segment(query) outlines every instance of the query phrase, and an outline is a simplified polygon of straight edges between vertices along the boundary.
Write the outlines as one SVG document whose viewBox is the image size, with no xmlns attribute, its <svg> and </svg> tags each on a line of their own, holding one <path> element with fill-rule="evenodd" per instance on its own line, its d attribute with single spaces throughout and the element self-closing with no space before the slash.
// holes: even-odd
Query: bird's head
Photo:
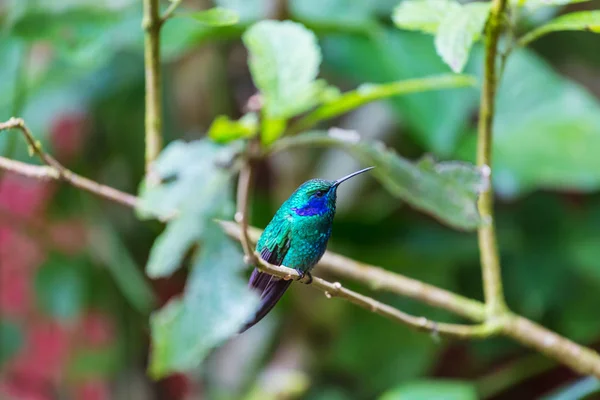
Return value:
<svg viewBox="0 0 600 400">
<path fill-rule="evenodd" d="M 353 173 L 334 181 L 318 179 L 313 179 L 306 182 L 299 187 L 290 198 L 291 204 L 291 210 L 300 216 L 310 216 L 321 215 L 335 210 L 337 189 L 341 183 L 357 175 L 367 171 L 375 167 L 369 167 Z"/>
</svg>

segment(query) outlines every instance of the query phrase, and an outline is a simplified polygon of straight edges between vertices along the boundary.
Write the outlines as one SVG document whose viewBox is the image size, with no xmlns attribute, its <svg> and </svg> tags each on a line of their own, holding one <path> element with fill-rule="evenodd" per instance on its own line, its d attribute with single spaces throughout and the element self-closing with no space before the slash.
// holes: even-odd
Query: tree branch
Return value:
<svg viewBox="0 0 600 400">
<path fill-rule="evenodd" d="M 496 76 L 496 60 L 498 41 L 501 32 L 507 0 L 493 0 L 487 27 L 486 41 L 484 79 L 481 98 L 478 128 L 477 155 L 477 166 L 491 169 L 492 163 L 491 153 L 492 149 L 492 128 L 495 104 L 495 97 L 497 81 Z M 493 214 L 493 191 L 491 183 L 488 189 L 481 193 L 478 203 L 479 211 L 484 223 L 478 230 L 478 236 L 484 291 L 488 315 L 492 317 L 499 316 L 506 312 L 506 307 L 503 292 L 501 272 Z"/>
<path fill-rule="evenodd" d="M 483 303 L 453 293 L 429 284 L 388 271 L 382 268 L 360 262 L 327 250 L 316 267 L 316 271 L 325 271 L 340 277 L 363 283 L 371 289 L 385 291 L 413 299 L 470 319 L 476 322 L 483 322 L 485 318 L 485 307 Z M 228 221 L 218 221 L 227 234 L 236 240 L 240 240 L 241 230 L 238 224 Z M 256 242 L 263 231 L 250 226 L 248 233 L 251 241 Z"/>
<path fill-rule="evenodd" d="M 29 146 L 32 153 L 38 156 L 46 166 L 35 166 L 0 157 L 0 168 L 31 177 L 42 179 L 48 179 L 61 180 L 71 184 L 73 186 L 130 207 L 135 208 L 137 201 L 137 197 L 117 190 L 111 187 L 103 185 L 81 176 L 77 175 L 61 165 L 58 161 L 48 154 L 44 152 L 39 141 L 36 141 L 22 119 L 18 118 L 12 118 L 6 122 L 0 124 L 0 131 L 12 129 L 19 129 L 22 133 Z"/>
<path fill-rule="evenodd" d="M 145 86 L 145 104 L 146 108 L 145 115 L 145 151 L 146 173 L 152 183 L 156 183 L 158 180 L 152 172 L 152 164 L 159 154 L 162 147 L 162 84 L 160 58 L 160 32 L 162 21 L 159 14 L 159 0 L 143 0 L 144 18 L 142 23 L 145 32 L 144 38 Z"/>
<path fill-rule="evenodd" d="M 491 323 L 474 326 L 435 323 L 424 318 L 411 316 L 382 303 L 344 288 L 339 282 L 332 283 L 313 277 L 313 286 L 323 291 L 329 296 L 340 297 L 395 321 L 407 324 L 418 329 L 460 338 L 481 338 L 491 336 L 498 330 L 504 335 L 524 345 L 555 359 L 582 374 L 592 374 L 600 379 L 600 357 L 595 351 L 577 344 L 525 318 L 507 311 L 490 319 Z M 447 310 L 477 322 L 486 320 L 485 304 L 428 284 L 387 271 L 381 268 L 358 262 L 331 252 L 326 252 L 319 264 L 319 268 L 368 285 L 374 289 L 384 290 L 417 300 L 435 307 Z M 0 168 L 33 178 L 61 180 L 81 189 L 130 207 L 134 208 L 138 201 L 137 197 L 97 183 L 71 172 L 42 150 L 21 119 L 12 118 L 8 121 L 0 124 L 0 131 L 16 128 L 21 131 L 35 154 L 47 165 L 35 166 L 0 157 Z M 271 265 L 260 260 L 260 268 L 269 273 L 288 279 L 299 279 L 298 273 L 292 269 Z M 229 235 L 239 240 L 240 228 L 234 222 L 220 222 Z M 260 229 L 249 228 L 248 239 L 256 240 L 260 234 Z"/>
<path fill-rule="evenodd" d="M 237 239 L 241 242 L 245 255 L 245 262 L 249 265 L 255 265 L 264 272 L 286 279 L 300 280 L 314 288 L 322 290 L 328 298 L 335 297 L 343 298 L 359 306 L 397 322 L 403 323 L 417 329 L 456 338 L 486 338 L 498 333 L 500 325 L 484 323 L 476 326 L 442 323 L 431 321 L 424 317 L 415 317 L 388 305 L 348 289 L 342 287 L 341 283 L 337 282 L 332 283 L 318 277 L 310 278 L 308 274 L 302 276 L 294 269 L 283 266 L 276 266 L 269 263 L 264 260 L 252 250 L 249 237 L 247 216 L 248 210 L 248 202 L 251 185 L 252 169 L 251 160 L 246 160 L 245 165 L 241 168 L 238 184 L 236 221 L 239 222 Z"/>
<path fill-rule="evenodd" d="M 344 288 L 340 282 L 330 282 L 318 277 L 313 277 L 312 282 L 308 283 L 311 287 L 315 288 L 324 292 L 325 296 L 329 298 L 336 297 L 345 299 L 358 306 L 397 322 L 402 323 L 418 330 L 426 331 L 448 337 L 459 338 L 476 338 L 481 339 L 490 337 L 497 333 L 502 327 L 498 324 L 467 325 L 443 323 L 432 321 L 424 317 L 417 317 L 403 312 L 395 308 L 366 296 L 345 288 Z M 258 266 L 262 271 L 279 277 L 283 279 L 290 279 L 305 282 L 308 276 L 302 276 L 294 269 L 281 266 L 276 266 L 268 263 L 258 256 Z"/>
</svg>

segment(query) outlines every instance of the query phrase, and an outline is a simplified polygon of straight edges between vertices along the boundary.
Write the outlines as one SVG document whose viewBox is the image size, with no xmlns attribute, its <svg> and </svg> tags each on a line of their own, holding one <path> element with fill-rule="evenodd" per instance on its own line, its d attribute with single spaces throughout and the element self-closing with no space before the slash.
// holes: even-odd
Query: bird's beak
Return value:
<svg viewBox="0 0 600 400">
<path fill-rule="evenodd" d="M 334 182 L 333 187 L 336 187 L 343 182 L 357 175 L 361 174 L 370 170 L 374 168 L 373 165 L 372 167 L 368 167 L 350 174 L 339 179 Z"/>
</svg>

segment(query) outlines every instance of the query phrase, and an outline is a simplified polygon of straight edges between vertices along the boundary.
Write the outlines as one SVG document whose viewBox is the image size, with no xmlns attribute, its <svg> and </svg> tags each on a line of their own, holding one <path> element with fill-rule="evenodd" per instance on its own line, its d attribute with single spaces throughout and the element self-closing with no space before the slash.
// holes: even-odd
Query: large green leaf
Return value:
<svg viewBox="0 0 600 400">
<path fill-rule="evenodd" d="M 449 72 L 448 68 L 436 53 L 432 36 L 395 29 L 388 29 L 370 38 L 345 35 L 337 35 L 328 37 L 323 40 L 323 54 L 327 71 L 360 84 L 366 82 L 385 83 L 410 79 L 415 79 Z M 412 94 L 387 99 L 400 124 L 406 128 L 406 133 L 413 136 L 425 149 L 445 157 L 451 156 L 455 149 L 459 135 L 463 130 L 477 104 L 478 99 L 476 90 L 463 88 Z"/>
<path fill-rule="evenodd" d="M 407 383 L 400 386 L 386 393 L 379 398 L 381 400 L 477 400 L 478 398 L 474 385 L 467 382 L 436 380 L 431 380 L 427 381 L 422 381 Z"/>
<path fill-rule="evenodd" d="M 455 72 L 461 72 L 467 61 L 471 47 L 479 38 L 487 20 L 491 3 L 484 3 L 476 2 L 463 5 L 452 0 L 411 0 L 402 2 L 395 10 L 392 18 L 398 28 L 421 31 L 435 35 L 435 45 L 437 52 L 444 61 Z"/>
<path fill-rule="evenodd" d="M 367 165 L 376 166 L 372 173 L 393 195 L 405 201 L 414 207 L 430 214 L 445 223 L 455 228 L 469 230 L 474 229 L 481 223 L 476 203 L 478 196 L 488 185 L 488 172 L 469 164 L 461 162 L 447 162 L 435 163 L 432 158 L 426 157 L 415 163 L 401 157 L 381 142 L 361 140 L 355 133 L 332 129 L 329 133 L 313 132 L 284 139 L 275 145 L 275 150 L 301 146 L 327 146 L 343 148 Z"/>
<path fill-rule="evenodd" d="M 155 164 L 156 173 L 163 179 L 163 184 L 152 186 L 142 185 L 137 211 L 140 218 L 151 218 L 170 219 L 166 229 L 158 238 L 152 248 L 146 270 L 150 277 L 163 277 L 169 275 L 178 268 L 186 253 L 195 242 L 203 238 L 207 230 L 208 221 L 212 218 L 225 216 L 232 211 L 229 192 L 230 174 L 223 166 L 228 164 L 237 150 L 236 146 L 221 146 L 205 139 L 188 143 L 177 141 L 170 144 L 163 152 Z"/>
<path fill-rule="evenodd" d="M 457 8 L 453 8 L 447 12 L 439 27 L 435 37 L 435 44 L 437 52 L 441 56 L 445 63 L 449 65 L 454 72 L 461 72 L 466 64 L 473 43 L 478 40 L 487 20 L 491 3 L 487 3 L 473 2 Z"/>
<path fill-rule="evenodd" d="M 461 6 L 458 2 L 451 0 L 404 0 L 393 10 L 392 19 L 396 26 L 403 29 L 421 31 L 432 34 L 436 34 L 440 25 L 446 16 L 450 13 L 461 10 Z"/>
<path fill-rule="evenodd" d="M 282 133 L 285 126 L 280 122 L 306 111 L 319 103 L 326 88 L 325 82 L 316 80 L 321 60 L 321 53 L 315 35 L 301 24 L 289 21 L 277 21 L 265 20 L 254 25 L 244 33 L 243 40 L 249 52 L 249 65 L 253 80 L 263 97 L 263 108 L 266 119 L 266 124 L 262 132 L 264 142 L 271 143 Z"/>
<path fill-rule="evenodd" d="M 154 377 L 162 377 L 172 372 L 188 370 L 199 365 L 210 350 L 237 332 L 253 313 L 258 303 L 258 297 L 248 290 L 246 284 L 238 275 L 242 268 L 242 257 L 236 245 L 227 239 L 216 224 L 211 223 L 211 233 L 204 242 L 201 253 L 195 257 L 192 271 L 182 298 L 173 300 L 151 317 L 152 345 L 151 351 L 150 372 Z"/>
<path fill-rule="evenodd" d="M 528 33 L 519 40 L 520 46 L 525 46 L 535 40 L 542 36 L 552 32 L 563 31 L 589 31 L 597 33 L 600 33 L 600 11 L 581 11 L 563 15 L 539 27 Z"/>
<path fill-rule="evenodd" d="M 496 115 L 494 126 L 494 144 L 493 173 L 495 186 L 500 194 L 511 196 L 538 188 L 588 191 L 597 190 L 600 186 L 600 105 L 597 99 L 580 86 L 555 73 L 541 58 L 526 50 L 520 50 L 511 55 L 497 96 Z M 472 160 L 475 153 L 476 135 L 469 134 L 460 153 L 464 159 Z"/>
</svg>

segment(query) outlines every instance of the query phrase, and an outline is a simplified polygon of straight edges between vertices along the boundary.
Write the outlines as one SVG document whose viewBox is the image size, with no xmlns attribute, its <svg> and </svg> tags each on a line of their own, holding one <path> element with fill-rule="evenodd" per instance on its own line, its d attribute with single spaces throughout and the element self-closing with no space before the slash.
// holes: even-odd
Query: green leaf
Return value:
<svg viewBox="0 0 600 400">
<path fill-rule="evenodd" d="M 221 115 L 216 118 L 211 125 L 208 132 L 208 136 L 216 142 L 221 143 L 225 143 L 239 139 L 251 138 L 251 137 L 255 136 L 258 130 L 258 117 L 256 113 L 248 113 L 237 121 L 232 121 L 226 116 Z"/>
<path fill-rule="evenodd" d="M 436 53 L 432 36 L 391 28 L 384 30 L 378 35 L 371 38 L 343 35 L 325 37 L 323 43 L 324 54 L 327 70 L 343 78 L 359 84 L 364 82 L 385 83 L 409 79 L 420 79 L 425 76 L 439 75 L 448 72 L 448 68 Z M 471 88 L 465 88 L 409 94 L 388 99 L 387 101 L 403 130 L 427 150 L 445 158 L 451 157 L 454 152 L 461 132 L 463 132 L 479 100 L 477 91 Z M 435 110 L 435 118 L 432 118 L 432 110 Z"/>
<path fill-rule="evenodd" d="M 74 320 L 79 316 L 86 303 L 86 284 L 83 265 L 79 260 L 73 260 L 57 256 L 52 256 L 47 263 L 40 268 L 35 278 L 35 282 L 36 296 L 39 307 L 51 316 L 57 319 L 64 320 Z"/>
<path fill-rule="evenodd" d="M 552 32 L 563 31 L 588 31 L 598 33 L 600 33 L 600 11 L 581 11 L 563 15 L 539 27 L 528 33 L 519 40 L 520 46 L 525 46 L 544 35 Z"/>
<path fill-rule="evenodd" d="M 370 102 L 390 97 L 433 90 L 471 86 L 475 85 L 475 81 L 472 77 L 465 75 L 453 75 L 447 74 L 443 75 L 409 80 L 405 80 L 383 84 L 364 84 L 360 86 L 355 90 L 347 92 L 325 103 L 314 111 L 308 114 L 305 118 L 301 119 L 296 128 L 300 130 L 313 126 L 318 122 L 336 117 Z"/>
<path fill-rule="evenodd" d="M 152 316 L 150 321 L 152 337 L 151 357 L 149 370 L 152 376 L 159 378 L 176 371 L 184 371 L 198 366 L 212 348 L 220 344 L 237 332 L 254 312 L 259 300 L 248 288 L 245 281 L 238 275 L 242 268 L 241 262 L 242 257 L 236 245 L 226 238 L 218 226 L 211 222 L 211 234 L 206 238 L 200 254 L 196 255 L 183 297 L 172 301 Z"/>
<path fill-rule="evenodd" d="M 210 9 L 192 13 L 186 14 L 177 14 L 177 16 L 181 16 L 190 17 L 203 24 L 209 26 L 226 26 L 233 25 L 239 22 L 240 18 L 236 11 L 224 8 L 216 7 Z"/>
<path fill-rule="evenodd" d="M 163 219 L 170 219 L 166 229 L 155 242 L 151 250 L 146 270 L 148 275 L 154 278 L 168 276 L 179 267 L 186 253 L 194 243 L 204 237 L 209 219 L 217 217 L 225 217 L 232 209 L 229 192 L 230 174 L 222 166 L 230 163 L 238 148 L 231 146 L 221 146 L 205 139 L 188 143 L 177 141 L 170 144 L 161 154 L 155 164 L 155 172 L 164 180 L 162 184 L 150 187 L 142 185 L 137 211 L 141 218 L 155 217 Z"/>
<path fill-rule="evenodd" d="M 581 86 L 559 75 L 542 59 L 526 49 L 513 52 L 506 68 L 501 85 L 498 91 L 494 129 L 494 161 L 493 166 L 494 186 L 501 195 L 511 197 L 537 189 L 594 191 L 600 187 L 600 104 L 597 99 Z M 464 160 L 473 160 L 476 146 L 476 135 L 469 132 L 459 153 Z M 480 77 L 482 71 L 476 71 Z"/>
<path fill-rule="evenodd" d="M 432 34 L 436 34 L 441 23 L 448 14 L 461 9 L 460 4 L 452 0 L 410 0 L 402 1 L 394 10 L 392 16 L 392 20 L 397 27 L 403 29 L 421 31 Z"/>
<path fill-rule="evenodd" d="M 328 133 L 314 132 L 280 140 L 275 146 L 274 150 L 300 146 L 326 146 L 343 148 L 367 165 L 376 166 L 372 173 L 390 193 L 443 222 L 457 229 L 470 230 L 477 228 L 481 222 L 476 203 L 478 196 L 488 185 L 489 171 L 478 168 L 470 164 L 456 161 L 435 163 L 432 158 L 426 157 L 415 163 L 399 156 L 393 150 L 386 147 L 382 142 L 362 141 L 355 132 L 349 132 L 338 129 L 331 129 Z"/>
<path fill-rule="evenodd" d="M 427 380 L 408 383 L 401 385 L 397 388 L 390 391 L 382 395 L 378 400 L 477 400 L 478 398 L 476 390 L 473 384 L 467 382 L 436 380 Z"/>
<path fill-rule="evenodd" d="M 1 366 L 19 352 L 23 345 L 23 333 L 20 327 L 12 322 L 8 321 L 5 317 L 0 320 L 0 366 Z"/>
<path fill-rule="evenodd" d="M 277 21 L 265 20 L 254 25 L 243 34 L 243 41 L 249 52 L 249 65 L 253 80 L 256 86 L 260 91 L 263 98 L 263 108 L 266 120 L 284 120 L 306 111 L 318 104 L 321 100 L 321 95 L 328 88 L 323 80 L 316 80 L 321 60 L 321 54 L 315 35 L 301 24 L 289 21 Z M 271 129 L 268 138 L 263 137 L 263 141 L 269 144 L 284 132 L 280 129 Z"/>
<path fill-rule="evenodd" d="M 449 65 L 453 71 L 457 73 L 462 71 L 468 59 L 469 53 L 472 46 L 479 38 L 487 20 L 491 3 L 482 3 L 476 2 L 448 10 L 439 27 L 435 39 L 435 46 L 438 53 L 445 63 Z"/>
</svg>

